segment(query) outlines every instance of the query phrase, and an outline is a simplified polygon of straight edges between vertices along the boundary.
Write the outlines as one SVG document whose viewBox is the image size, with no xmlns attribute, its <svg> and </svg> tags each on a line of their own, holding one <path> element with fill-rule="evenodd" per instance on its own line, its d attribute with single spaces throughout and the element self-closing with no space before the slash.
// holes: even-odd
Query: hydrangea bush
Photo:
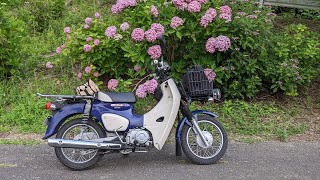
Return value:
<svg viewBox="0 0 320 180">
<path fill-rule="evenodd" d="M 272 36 L 271 30 L 272 26 L 272 21 L 275 15 L 268 5 L 261 8 L 256 2 L 245 0 L 230 2 L 219 0 L 174 0 L 170 1 L 162 0 L 157 1 L 147 0 L 118 0 L 110 9 L 112 16 L 106 16 L 102 13 L 95 13 L 93 17 L 85 17 L 83 26 L 77 29 L 66 27 L 64 31 L 67 39 L 65 45 L 57 47 L 57 53 L 65 55 L 67 60 L 79 65 L 78 77 L 105 78 L 110 79 L 106 85 L 111 91 L 123 90 L 118 87 L 128 87 L 152 70 L 151 61 L 163 55 L 172 67 L 172 76 L 178 79 L 185 69 L 194 64 L 200 64 L 205 67 L 208 78 L 215 81 L 215 84 L 223 89 L 227 97 L 252 97 L 262 88 L 268 73 L 261 69 L 271 65 L 265 62 L 269 59 L 268 49 L 271 43 L 268 39 Z M 140 97 L 144 97 L 149 93 L 154 93 L 154 81 L 150 80 L 138 86 L 136 94 Z M 166 52 L 161 51 L 159 39 L 164 34 L 167 44 Z M 85 67 L 89 67 L 95 71 L 86 71 Z"/>
</svg>

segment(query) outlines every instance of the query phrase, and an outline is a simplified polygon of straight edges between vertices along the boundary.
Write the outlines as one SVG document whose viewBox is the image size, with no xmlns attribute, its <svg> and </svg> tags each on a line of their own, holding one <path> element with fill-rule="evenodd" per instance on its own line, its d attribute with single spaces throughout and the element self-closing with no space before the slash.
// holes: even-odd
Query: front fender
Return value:
<svg viewBox="0 0 320 180">
<path fill-rule="evenodd" d="M 41 139 L 46 139 L 57 133 L 57 130 L 58 132 L 60 126 L 62 125 L 64 121 L 70 117 L 78 114 L 82 114 L 84 111 L 85 106 L 85 102 L 81 103 L 79 103 L 68 105 L 65 106 L 52 116 L 48 117 L 48 126 L 45 134 L 43 138 Z"/>
<path fill-rule="evenodd" d="M 180 121 L 179 119 L 178 127 L 177 125 L 175 137 L 176 141 L 176 156 L 180 156 L 182 155 L 181 150 L 181 143 L 180 136 L 182 128 L 185 123 L 190 126 L 192 126 L 192 123 L 186 118 L 188 117 L 183 117 Z M 212 112 L 204 110 L 194 110 L 196 111 L 192 111 L 192 115 L 203 114 L 208 115 L 217 119 L 218 115 Z"/>
</svg>

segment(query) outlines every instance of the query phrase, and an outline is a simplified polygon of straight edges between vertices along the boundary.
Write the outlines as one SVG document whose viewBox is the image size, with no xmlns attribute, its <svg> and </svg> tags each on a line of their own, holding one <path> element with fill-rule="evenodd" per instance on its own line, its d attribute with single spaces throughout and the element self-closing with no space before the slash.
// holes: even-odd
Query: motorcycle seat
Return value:
<svg viewBox="0 0 320 180">
<path fill-rule="evenodd" d="M 102 101 L 103 102 L 109 102 L 126 103 L 135 103 L 136 101 L 136 99 L 133 93 L 131 92 L 122 93 L 112 92 L 103 92 L 99 91 L 97 95 L 98 100 Z"/>
</svg>

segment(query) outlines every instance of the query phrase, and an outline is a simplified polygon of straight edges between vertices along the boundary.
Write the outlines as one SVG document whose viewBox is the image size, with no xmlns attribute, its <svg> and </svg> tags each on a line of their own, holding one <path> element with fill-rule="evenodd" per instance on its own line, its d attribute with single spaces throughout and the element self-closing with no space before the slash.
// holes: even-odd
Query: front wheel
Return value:
<svg viewBox="0 0 320 180">
<path fill-rule="evenodd" d="M 181 132 L 181 145 L 183 150 L 185 154 L 193 163 L 198 164 L 206 165 L 216 163 L 225 153 L 227 148 L 228 142 L 227 134 L 222 125 L 216 120 L 212 117 L 205 115 L 199 115 L 197 121 L 198 121 L 198 125 L 200 129 L 207 142 L 207 145 L 204 144 L 200 136 L 196 135 L 195 130 L 187 124 L 184 125 Z"/>
<path fill-rule="evenodd" d="M 90 120 L 84 123 L 82 119 L 75 119 L 64 124 L 58 132 L 55 138 L 67 139 L 71 140 L 88 141 L 95 139 L 101 138 L 105 137 L 105 133 L 100 125 L 94 121 Z M 86 169 L 90 167 L 96 163 L 102 156 L 98 149 L 88 149 L 66 148 L 62 148 L 56 147 L 55 152 L 57 157 L 60 161 L 62 163 L 66 166 L 74 170 L 81 170 Z"/>
</svg>

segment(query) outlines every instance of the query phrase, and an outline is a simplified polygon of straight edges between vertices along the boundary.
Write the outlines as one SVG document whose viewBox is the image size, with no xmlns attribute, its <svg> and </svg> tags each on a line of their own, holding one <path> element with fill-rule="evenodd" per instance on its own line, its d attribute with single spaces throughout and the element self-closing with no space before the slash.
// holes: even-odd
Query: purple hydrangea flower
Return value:
<svg viewBox="0 0 320 180">
<path fill-rule="evenodd" d="M 97 46 L 100 44 L 100 40 L 99 39 L 95 39 L 94 41 L 94 45 Z"/>
<path fill-rule="evenodd" d="M 89 42 L 93 40 L 93 38 L 91 37 L 87 37 L 86 40 L 86 42 Z"/>
<path fill-rule="evenodd" d="M 193 1 L 188 4 L 188 9 L 187 7 L 188 12 L 192 13 L 196 13 L 200 12 L 201 8 L 201 4 L 197 1 L 195 0 Z"/>
<path fill-rule="evenodd" d="M 88 65 L 85 69 L 86 74 L 87 73 L 90 73 L 91 71 L 91 69 Z"/>
<path fill-rule="evenodd" d="M 153 94 L 158 85 L 157 81 L 155 79 L 151 79 L 153 80 L 150 80 L 145 83 L 147 87 L 147 92 Z"/>
<path fill-rule="evenodd" d="M 56 53 L 59 54 L 61 53 L 62 48 L 61 47 L 57 47 L 56 49 Z"/>
<path fill-rule="evenodd" d="M 139 85 L 136 91 L 136 95 L 140 98 L 145 98 L 147 95 L 147 89 L 145 85 L 144 84 L 140 84 L 142 85 Z"/>
<path fill-rule="evenodd" d="M 139 66 L 134 66 L 134 68 L 133 68 L 135 72 L 136 72 L 140 71 L 141 67 Z"/>
<path fill-rule="evenodd" d="M 115 26 L 111 26 L 106 29 L 105 34 L 107 37 L 111 37 L 112 38 L 116 36 L 117 32 L 116 33 L 117 29 Z"/>
<path fill-rule="evenodd" d="M 157 33 L 154 29 L 149 29 L 149 30 L 145 32 L 145 37 L 148 42 L 155 42 L 153 41 L 157 40 L 157 36 L 158 38 Z"/>
<path fill-rule="evenodd" d="M 156 45 L 149 47 L 149 48 L 147 52 L 151 57 L 153 59 L 157 59 L 161 57 L 162 53 L 161 54 L 161 49 L 160 45 Z"/>
<path fill-rule="evenodd" d="M 108 82 L 107 86 L 109 90 L 113 90 L 112 91 L 116 89 L 118 85 L 118 81 L 115 79 L 110 79 Z"/>
<path fill-rule="evenodd" d="M 208 69 L 204 69 L 204 72 L 209 81 L 210 82 L 214 80 L 216 76 L 216 74 L 212 69 L 206 68 Z"/>
<path fill-rule="evenodd" d="M 227 51 L 231 45 L 230 39 L 226 36 L 223 36 L 221 35 L 217 37 L 216 38 L 212 37 L 207 40 L 206 45 L 206 51 L 210 53 L 214 53 L 217 50 L 221 52 Z"/>
<path fill-rule="evenodd" d="M 137 28 L 133 30 L 131 35 L 132 39 L 136 42 L 139 42 L 144 40 L 144 30 L 140 28 Z"/>
<path fill-rule="evenodd" d="M 85 20 L 85 23 L 89 25 L 92 23 L 92 19 L 89 17 L 88 16 Z"/>
<path fill-rule="evenodd" d="M 71 28 L 70 27 L 66 27 L 65 26 L 64 31 L 66 34 L 70 34 L 71 32 Z"/>
<path fill-rule="evenodd" d="M 156 6 L 152 5 L 150 10 L 149 13 L 153 15 L 155 17 L 159 16 L 158 15 L 158 8 L 157 10 Z"/>
<path fill-rule="evenodd" d="M 51 62 L 47 62 L 46 64 L 46 68 L 51 69 L 53 68 L 53 66 Z"/>
<path fill-rule="evenodd" d="M 60 46 L 62 50 L 63 49 L 66 47 L 66 46 L 64 44 Z"/>
<path fill-rule="evenodd" d="M 127 31 L 129 29 L 130 25 L 126 22 L 125 22 L 120 25 L 120 29 L 123 31 Z"/>
<path fill-rule="evenodd" d="M 95 14 L 95 18 L 98 18 L 96 19 L 100 18 L 100 13 L 96 12 Z"/>
<path fill-rule="evenodd" d="M 87 24 L 86 23 L 83 27 L 85 28 L 83 29 L 89 29 L 91 27 Z"/>
<path fill-rule="evenodd" d="M 200 21 L 200 25 L 206 28 L 208 25 L 208 24 L 212 22 L 216 16 L 216 10 L 212 8 L 209 8 L 203 16 L 202 16 Z"/>
<path fill-rule="evenodd" d="M 227 22 L 230 22 L 232 19 L 232 15 L 230 14 L 220 14 L 219 17 L 220 19 L 224 19 L 226 23 Z"/>
<path fill-rule="evenodd" d="M 220 13 L 223 14 L 227 14 L 231 15 L 232 14 L 232 10 L 229 6 L 225 5 L 223 6 L 221 6 L 220 9 Z"/>
<path fill-rule="evenodd" d="M 154 29 L 156 32 L 158 38 L 162 36 L 165 32 L 164 28 L 161 24 L 157 23 L 153 23 L 151 26 L 151 29 Z"/>
<path fill-rule="evenodd" d="M 90 52 L 91 50 L 91 46 L 89 44 L 85 44 L 83 48 L 84 52 Z"/>
<path fill-rule="evenodd" d="M 174 29 L 175 29 L 184 23 L 183 19 L 179 18 L 181 17 L 176 16 L 172 18 L 171 21 L 170 26 Z"/>
<path fill-rule="evenodd" d="M 99 75 L 99 71 L 98 73 L 97 71 L 93 73 L 94 78 L 95 77 L 98 77 Z"/>
<path fill-rule="evenodd" d="M 135 0 L 117 0 L 116 4 L 112 5 L 111 10 L 113 14 L 117 14 L 121 12 L 126 8 L 129 7 L 133 7 L 137 5 L 137 1 Z"/>
</svg>

